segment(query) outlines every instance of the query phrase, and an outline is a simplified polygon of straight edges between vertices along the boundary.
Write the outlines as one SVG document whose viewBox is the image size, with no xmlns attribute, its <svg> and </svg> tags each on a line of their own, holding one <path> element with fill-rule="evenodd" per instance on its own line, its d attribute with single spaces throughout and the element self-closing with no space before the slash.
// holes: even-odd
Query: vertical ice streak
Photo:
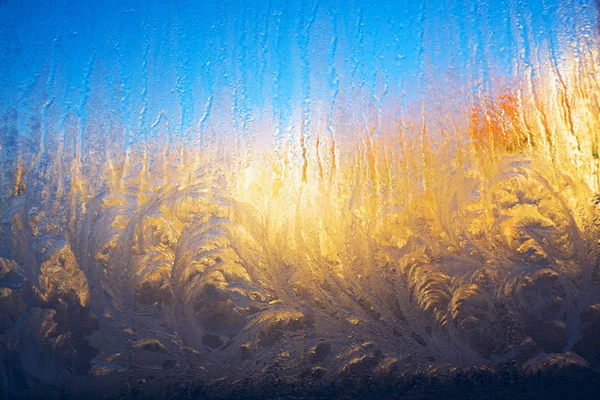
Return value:
<svg viewBox="0 0 600 400">
<path fill-rule="evenodd" d="M 329 153 L 331 166 L 330 175 L 330 180 L 334 178 L 336 171 L 336 139 L 333 127 L 334 119 L 334 114 L 336 107 L 336 103 L 339 92 L 339 76 L 336 67 L 337 59 L 338 37 L 338 26 L 336 14 L 338 9 L 334 6 L 331 6 L 330 10 L 332 23 L 330 45 L 329 44 L 328 58 L 327 62 L 329 65 L 328 84 L 329 88 L 328 99 L 330 101 L 330 105 L 327 117 L 327 130 L 329 134 L 330 144 Z"/>
<path fill-rule="evenodd" d="M 310 82 L 311 76 L 311 68 L 309 58 L 309 40 L 311 33 L 311 28 L 316 17 L 318 3 L 316 0 L 311 7 L 304 6 L 301 8 L 310 10 L 308 16 L 302 14 L 298 20 L 299 26 L 298 44 L 300 53 L 301 73 L 301 88 L 303 98 L 301 104 L 301 118 L 300 145 L 302 156 L 302 181 L 307 182 L 308 157 L 307 152 L 307 143 L 310 139 L 311 111 L 311 86 Z"/>
<path fill-rule="evenodd" d="M 192 123 L 194 119 L 194 105 L 195 99 L 192 92 L 192 78 L 194 73 L 191 63 L 192 56 L 195 52 L 193 48 L 195 42 L 188 37 L 193 31 L 189 32 L 185 29 L 191 24 L 189 20 L 185 19 L 179 22 L 174 25 L 172 34 L 177 42 L 177 78 L 176 89 L 178 94 L 181 113 L 178 130 L 178 134 L 183 138 L 185 143 L 190 143 L 190 137 L 192 134 Z"/>
</svg>

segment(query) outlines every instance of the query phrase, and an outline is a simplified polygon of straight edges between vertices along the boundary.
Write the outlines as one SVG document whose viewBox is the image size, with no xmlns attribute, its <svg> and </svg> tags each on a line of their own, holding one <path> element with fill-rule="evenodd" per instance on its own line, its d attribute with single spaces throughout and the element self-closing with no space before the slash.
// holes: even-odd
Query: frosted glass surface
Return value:
<svg viewBox="0 0 600 400">
<path fill-rule="evenodd" d="M 504 376 L 509 364 L 524 381 L 547 371 L 597 373 L 600 363 L 600 207 L 599 11 L 593 0 L 475 1 L 174 1 L 46 1 L 0 0 L 0 375 L 0 388 L 7 394 L 57 393 L 65 387 L 81 395 L 106 382 L 118 394 L 135 387 L 141 397 L 159 395 L 176 374 L 216 392 L 222 383 L 259 396 L 282 396 L 302 387 L 354 390 L 370 382 L 388 387 L 413 374 L 454 377 L 459 373 Z M 157 379 L 158 392 L 143 385 L 152 373 Z"/>
</svg>

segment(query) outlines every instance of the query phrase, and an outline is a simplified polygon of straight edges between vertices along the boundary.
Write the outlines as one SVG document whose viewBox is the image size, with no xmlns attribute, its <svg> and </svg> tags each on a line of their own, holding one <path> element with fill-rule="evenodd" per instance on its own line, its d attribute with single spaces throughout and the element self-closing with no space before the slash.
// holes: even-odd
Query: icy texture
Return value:
<svg viewBox="0 0 600 400">
<path fill-rule="evenodd" d="M 3 389 L 30 390 L 92 376 L 129 375 L 138 370 L 187 370 L 204 379 L 237 379 L 283 373 L 286 377 L 358 380 L 367 373 L 385 377 L 426 369 L 448 373 L 455 367 L 490 368 L 515 360 L 524 376 L 560 368 L 583 370 L 600 367 L 600 282 L 599 67 L 597 13 L 588 3 L 535 4 L 512 2 L 464 7 L 461 2 L 435 5 L 314 2 L 225 2 L 217 6 L 202 2 L 95 2 L 87 6 L 66 2 L 41 2 L 25 7 L 21 1 L 0 0 L 0 113 L 0 358 Z"/>
</svg>

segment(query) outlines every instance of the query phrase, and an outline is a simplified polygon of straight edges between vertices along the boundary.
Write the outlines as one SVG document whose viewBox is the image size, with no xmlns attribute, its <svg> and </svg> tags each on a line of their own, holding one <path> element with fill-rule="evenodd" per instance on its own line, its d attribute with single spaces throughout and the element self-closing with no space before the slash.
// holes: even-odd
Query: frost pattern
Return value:
<svg viewBox="0 0 600 400">
<path fill-rule="evenodd" d="M 553 365 L 599 366 L 600 282 L 599 61 L 595 13 L 565 4 L 555 11 L 537 5 L 511 4 L 498 13 L 483 5 L 464 11 L 449 3 L 447 15 L 428 7 L 381 10 L 368 4 L 341 10 L 327 2 L 285 6 L 275 2 L 231 9 L 221 6 L 139 4 L 92 8 L 89 15 L 61 4 L 65 23 L 53 13 L 40 25 L 42 54 L 32 50 L 36 37 L 28 37 L 19 20 L 42 18 L 54 4 L 44 2 L 27 17 L 15 2 L 7 1 L 0 8 L 17 19 L 1 18 L 3 83 L 0 131 L 1 200 L 0 205 L 0 372 L 3 388 L 48 383 L 68 384 L 73 377 L 192 367 L 208 377 L 250 377 L 282 370 L 343 379 L 358 376 L 366 370 L 382 376 L 409 369 L 482 366 L 489 368 L 514 359 L 528 375 Z M 558 17 L 572 22 L 557 34 L 552 33 Z M 508 21 L 505 30 L 488 21 L 490 16 Z M 92 17 L 113 22 L 102 28 Z"/>
</svg>

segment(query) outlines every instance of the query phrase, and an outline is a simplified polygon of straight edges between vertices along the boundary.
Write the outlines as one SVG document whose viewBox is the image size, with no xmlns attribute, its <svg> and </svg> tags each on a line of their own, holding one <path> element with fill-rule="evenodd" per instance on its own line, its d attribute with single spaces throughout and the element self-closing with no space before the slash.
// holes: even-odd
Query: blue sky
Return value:
<svg viewBox="0 0 600 400">
<path fill-rule="evenodd" d="M 477 87 L 491 85 L 495 78 L 510 80 L 519 59 L 525 63 L 540 46 L 559 51 L 559 43 L 574 35 L 578 20 L 593 15 L 589 2 L 541 0 L 522 2 L 512 0 L 486 1 L 296 1 L 268 0 L 224 1 L 41 1 L 7 0 L 0 2 L 0 85 L 0 113 L 10 108 L 19 110 L 20 128 L 27 130 L 28 115 L 52 114 L 56 125 L 68 115 L 76 115 L 83 126 L 91 114 L 117 118 L 134 139 L 151 139 L 157 123 L 168 121 L 168 131 L 176 137 L 198 136 L 200 131 L 219 128 L 219 121 L 227 120 L 227 132 L 242 135 L 257 130 L 261 121 L 272 121 L 271 130 L 282 132 L 291 125 L 305 119 L 309 131 L 314 120 L 330 117 L 340 104 L 366 108 L 371 114 L 394 113 L 409 101 L 423 99 L 439 90 L 442 83 Z"/>
</svg>

